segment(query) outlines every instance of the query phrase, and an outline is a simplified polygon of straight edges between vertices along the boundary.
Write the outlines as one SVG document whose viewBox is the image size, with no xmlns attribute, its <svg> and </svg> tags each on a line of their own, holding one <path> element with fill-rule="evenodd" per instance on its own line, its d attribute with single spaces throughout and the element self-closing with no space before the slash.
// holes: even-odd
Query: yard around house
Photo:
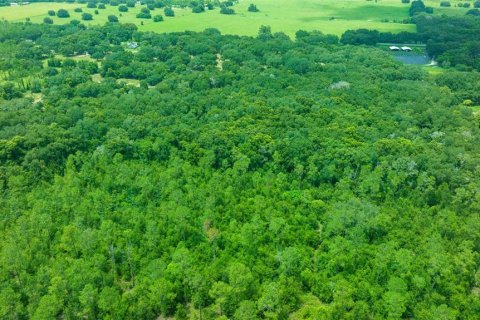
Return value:
<svg viewBox="0 0 480 320">
<path fill-rule="evenodd" d="M 415 31 L 415 25 L 402 23 L 408 16 L 409 4 L 402 4 L 400 0 L 380 0 L 376 1 L 356 0 L 302 0 L 298 1 L 286 0 L 242 0 L 234 5 L 235 15 L 223 15 L 219 13 L 219 8 L 199 14 L 192 13 L 190 8 L 181 9 L 175 8 L 175 17 L 165 17 L 162 9 L 156 9 L 151 12 L 152 16 L 159 14 L 164 16 L 165 22 L 155 22 L 151 19 L 141 19 L 135 18 L 142 6 L 130 7 L 128 12 L 120 13 L 117 6 L 107 5 L 106 9 L 98 9 L 99 15 L 94 14 L 95 9 L 86 8 L 86 4 L 50 3 L 34 3 L 24 6 L 0 8 L 0 19 L 11 21 L 23 21 L 27 18 L 36 23 L 42 23 L 49 10 L 67 9 L 70 14 L 70 18 L 51 17 L 55 23 L 65 23 L 73 19 L 81 20 L 82 13 L 73 12 L 74 8 L 82 8 L 83 12 L 92 13 L 93 21 L 83 21 L 86 25 L 95 24 L 105 24 L 109 15 L 116 15 L 122 23 L 133 23 L 137 25 L 140 31 L 151 31 L 160 33 L 190 31 L 202 31 L 207 28 L 216 28 L 225 34 L 232 34 L 254 36 L 261 25 L 270 25 L 273 32 L 283 32 L 291 36 L 301 29 L 309 31 L 318 30 L 328 34 L 342 35 L 346 30 L 363 28 L 394 32 L 409 31 Z M 430 1 L 426 4 L 435 8 L 437 12 L 452 14 L 463 14 L 468 9 L 452 7 L 439 9 L 439 1 Z M 246 11 L 250 3 L 256 4 L 260 12 L 254 13 Z"/>
</svg>

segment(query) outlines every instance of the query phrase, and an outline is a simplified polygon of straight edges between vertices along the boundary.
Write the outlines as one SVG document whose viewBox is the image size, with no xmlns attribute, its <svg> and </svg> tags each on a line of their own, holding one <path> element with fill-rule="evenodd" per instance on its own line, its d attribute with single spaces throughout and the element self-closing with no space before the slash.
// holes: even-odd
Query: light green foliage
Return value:
<svg viewBox="0 0 480 320">
<path fill-rule="evenodd" d="M 338 37 L 300 30 L 296 41 L 265 26 L 256 38 L 223 36 L 213 28 L 200 33 L 159 34 L 138 32 L 134 26 L 115 23 L 94 27 L 0 23 L 0 31 L 0 318 L 17 319 L 292 319 L 475 319 L 480 309 L 479 243 L 480 239 L 479 137 L 480 76 L 477 72 L 442 69 L 442 73 L 430 74 L 418 67 L 402 65 L 379 49 L 338 44 Z"/>
</svg>

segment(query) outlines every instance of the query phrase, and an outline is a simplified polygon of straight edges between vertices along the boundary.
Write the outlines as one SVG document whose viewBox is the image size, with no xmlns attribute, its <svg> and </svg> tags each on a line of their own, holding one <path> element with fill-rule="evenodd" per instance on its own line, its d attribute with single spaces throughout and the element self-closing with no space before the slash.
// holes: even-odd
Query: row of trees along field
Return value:
<svg viewBox="0 0 480 320">
<path fill-rule="evenodd" d="M 137 32 L 134 25 L 108 24 L 104 26 L 11 24 L 0 22 L 0 319 L 150 319 L 169 316 L 178 319 L 474 319 L 480 314 L 479 233 L 480 119 L 473 106 L 480 104 L 480 75 L 476 72 L 445 71 L 434 77 L 419 68 L 400 64 L 383 51 L 360 46 L 339 46 L 337 37 L 299 30 L 295 41 L 264 26 L 256 38 L 222 35 L 213 28 L 201 33 L 154 34 Z M 86 51 L 96 58 L 67 58 Z M 125 42 L 138 42 L 136 52 L 125 48 Z"/>
</svg>

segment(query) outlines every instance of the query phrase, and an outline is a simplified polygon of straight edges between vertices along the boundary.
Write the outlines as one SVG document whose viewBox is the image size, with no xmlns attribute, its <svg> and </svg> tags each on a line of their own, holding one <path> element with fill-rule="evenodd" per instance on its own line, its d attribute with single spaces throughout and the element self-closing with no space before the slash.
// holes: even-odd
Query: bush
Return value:
<svg viewBox="0 0 480 320">
<path fill-rule="evenodd" d="M 83 8 L 75 8 L 74 11 L 75 12 L 79 13 L 84 11 L 81 9 Z"/>
<path fill-rule="evenodd" d="M 248 8 L 248 11 L 251 12 L 259 12 L 259 11 L 256 5 L 254 4 L 250 4 Z"/>
<path fill-rule="evenodd" d="M 155 11 L 155 7 L 156 8 L 154 3 L 148 3 L 147 6 L 148 9 L 153 11 L 154 9 Z"/>
<path fill-rule="evenodd" d="M 410 2 L 410 0 L 401 0 L 401 2 L 405 4 L 409 4 Z"/>
<path fill-rule="evenodd" d="M 479 16 L 480 16 L 480 10 L 476 8 L 472 9 L 471 9 L 466 12 L 466 15 Z"/>
<path fill-rule="evenodd" d="M 57 13 L 57 16 L 60 18 L 66 18 L 70 17 L 69 12 L 67 10 L 63 9 L 59 9 Z"/>
<path fill-rule="evenodd" d="M 56 14 L 54 10 L 49 10 L 48 13 L 49 16 L 55 16 Z"/>
<path fill-rule="evenodd" d="M 451 7 L 451 3 L 448 1 L 441 1 L 440 4 L 441 7 Z"/>
<path fill-rule="evenodd" d="M 426 11 L 426 8 L 424 3 L 420 0 L 416 0 L 412 2 L 409 11 L 410 16 L 413 16 Z"/>
<path fill-rule="evenodd" d="M 106 8 L 105 4 L 101 3 L 98 5 L 98 9 L 106 9 Z"/>
<path fill-rule="evenodd" d="M 130 0 L 126 1 L 127 8 L 128 7 L 132 8 L 135 7 L 136 3 L 137 2 L 133 0 Z"/>
<path fill-rule="evenodd" d="M 125 5 L 120 5 L 118 8 L 119 11 L 122 12 L 128 12 L 128 7 Z"/>
<path fill-rule="evenodd" d="M 174 17 L 175 15 L 174 10 L 170 7 L 166 7 L 164 10 L 164 12 L 165 16 L 170 17 Z"/>
<path fill-rule="evenodd" d="M 478 0 L 474 2 L 474 8 L 480 8 L 480 0 Z"/>
<path fill-rule="evenodd" d="M 205 10 L 203 5 L 199 4 L 201 5 L 197 5 L 192 8 L 192 12 L 195 13 L 201 13 L 205 11 L 203 10 Z"/>
<path fill-rule="evenodd" d="M 92 14 L 88 13 L 83 13 L 82 16 L 82 20 L 88 21 L 93 20 L 93 18 Z"/>
<path fill-rule="evenodd" d="M 150 13 L 147 13 L 141 12 L 137 14 L 136 17 L 136 18 L 143 19 L 151 19 L 152 17 Z"/>
<path fill-rule="evenodd" d="M 117 16 L 113 15 L 109 15 L 107 19 L 108 19 L 109 22 L 114 23 L 119 22 L 119 20 Z"/>
<path fill-rule="evenodd" d="M 153 17 L 153 21 L 156 22 L 160 22 L 164 21 L 164 19 L 162 15 L 156 15 Z"/>
<path fill-rule="evenodd" d="M 53 20 L 51 18 L 47 17 L 46 16 L 43 20 L 44 23 L 47 24 L 53 24 Z"/>
<path fill-rule="evenodd" d="M 97 7 L 96 3 L 92 2 L 90 2 L 87 4 L 87 8 L 97 8 Z"/>
<path fill-rule="evenodd" d="M 223 14 L 227 15 L 231 15 L 235 14 L 235 11 L 233 9 L 226 6 L 222 6 L 220 10 L 220 13 Z"/>
</svg>

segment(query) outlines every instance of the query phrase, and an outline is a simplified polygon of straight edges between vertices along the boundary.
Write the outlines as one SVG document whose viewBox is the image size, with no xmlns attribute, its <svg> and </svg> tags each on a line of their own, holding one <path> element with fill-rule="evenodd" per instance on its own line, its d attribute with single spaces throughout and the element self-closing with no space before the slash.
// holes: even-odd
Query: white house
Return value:
<svg viewBox="0 0 480 320">
<path fill-rule="evenodd" d="M 392 51 L 400 51 L 400 48 L 396 46 L 391 46 L 388 48 Z"/>
<path fill-rule="evenodd" d="M 408 52 L 412 51 L 412 48 L 411 48 L 407 46 L 402 46 L 401 49 L 403 51 Z"/>
</svg>

